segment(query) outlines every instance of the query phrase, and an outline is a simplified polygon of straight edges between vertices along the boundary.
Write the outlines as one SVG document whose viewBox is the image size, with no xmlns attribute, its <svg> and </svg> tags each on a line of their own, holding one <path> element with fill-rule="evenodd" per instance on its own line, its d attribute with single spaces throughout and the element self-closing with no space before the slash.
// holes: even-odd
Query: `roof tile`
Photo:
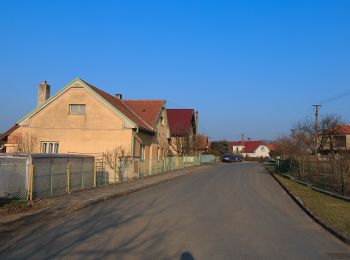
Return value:
<svg viewBox="0 0 350 260">
<path fill-rule="evenodd" d="M 194 109 L 167 109 L 167 113 L 170 131 L 171 135 L 173 136 L 178 135 L 185 131 L 187 131 L 190 129 L 194 115 Z"/>
</svg>

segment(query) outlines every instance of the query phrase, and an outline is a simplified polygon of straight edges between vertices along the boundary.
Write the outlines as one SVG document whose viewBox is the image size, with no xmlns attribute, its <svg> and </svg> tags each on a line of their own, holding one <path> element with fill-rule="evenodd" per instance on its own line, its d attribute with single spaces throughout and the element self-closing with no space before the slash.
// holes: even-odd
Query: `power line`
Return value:
<svg viewBox="0 0 350 260">
<path fill-rule="evenodd" d="M 323 105 L 334 101 L 338 99 L 342 98 L 346 96 L 349 96 L 350 95 L 350 91 L 348 90 L 346 91 L 345 91 L 342 93 L 332 97 L 324 100 L 321 102 L 319 103 L 322 104 L 323 104 Z"/>
</svg>

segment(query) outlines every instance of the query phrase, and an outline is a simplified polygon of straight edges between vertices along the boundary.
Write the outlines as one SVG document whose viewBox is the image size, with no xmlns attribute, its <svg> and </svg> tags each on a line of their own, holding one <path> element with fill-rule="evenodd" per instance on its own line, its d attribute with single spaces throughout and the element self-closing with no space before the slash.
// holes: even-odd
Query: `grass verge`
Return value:
<svg viewBox="0 0 350 260">
<path fill-rule="evenodd" d="M 277 174 L 275 175 L 278 179 L 294 196 L 299 198 L 308 209 L 323 222 L 345 236 L 350 237 L 350 202 L 344 201 L 315 191 L 310 188 L 295 182 Z"/>
</svg>

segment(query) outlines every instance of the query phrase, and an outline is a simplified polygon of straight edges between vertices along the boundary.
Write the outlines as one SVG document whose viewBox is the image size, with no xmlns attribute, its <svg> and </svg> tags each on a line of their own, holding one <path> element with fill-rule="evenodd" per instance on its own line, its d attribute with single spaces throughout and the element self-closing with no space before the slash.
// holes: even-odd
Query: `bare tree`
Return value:
<svg viewBox="0 0 350 260">
<path fill-rule="evenodd" d="M 328 149 L 333 156 L 336 149 L 337 151 L 337 144 L 335 140 L 335 138 L 339 132 L 339 130 L 343 124 L 341 117 L 336 115 L 327 115 L 321 120 L 320 124 L 319 145 L 318 150 L 320 151 L 324 150 L 328 148 Z"/>
<path fill-rule="evenodd" d="M 161 154 L 162 158 L 164 158 L 168 156 L 169 156 L 170 152 L 170 141 L 167 139 L 161 139 L 159 142 L 159 146 L 161 150 Z"/>
<path fill-rule="evenodd" d="M 124 175 L 125 171 L 131 163 L 133 159 L 131 155 L 131 152 L 123 146 L 119 145 L 120 146 L 116 146 L 112 151 L 107 150 L 106 153 L 103 153 L 103 157 L 107 164 L 113 171 L 115 183 L 116 183 L 118 178 L 119 183 L 124 181 Z"/>
<path fill-rule="evenodd" d="M 336 150 L 336 146 L 335 137 L 336 136 L 340 126 L 343 124 L 341 117 L 337 115 L 326 115 L 321 118 L 317 132 L 316 133 L 315 124 L 313 120 L 307 120 L 298 122 L 294 130 L 295 134 L 303 134 L 305 143 L 303 144 L 308 146 L 315 154 L 319 152 L 324 152 L 327 150 L 332 153 Z"/>
<path fill-rule="evenodd" d="M 36 152 L 36 149 L 38 140 L 36 136 L 29 133 L 24 133 L 26 134 L 20 133 L 16 133 L 12 135 L 9 141 L 9 143 L 13 144 L 13 152 L 18 153 L 31 153 Z"/>
<path fill-rule="evenodd" d="M 176 154 L 176 155 L 181 156 L 192 155 L 193 153 L 193 141 L 194 137 L 193 136 L 187 128 L 187 130 L 182 127 L 178 127 L 176 133 L 173 133 L 172 137 L 171 138 L 170 145 L 172 149 Z"/>
</svg>

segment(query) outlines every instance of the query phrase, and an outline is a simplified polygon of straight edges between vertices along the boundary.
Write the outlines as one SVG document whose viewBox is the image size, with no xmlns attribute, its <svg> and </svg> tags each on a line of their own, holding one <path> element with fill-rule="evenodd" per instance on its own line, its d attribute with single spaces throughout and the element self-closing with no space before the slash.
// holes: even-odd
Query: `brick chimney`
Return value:
<svg viewBox="0 0 350 260">
<path fill-rule="evenodd" d="M 38 92 L 38 106 L 41 106 L 50 96 L 50 85 L 48 85 L 46 81 L 43 81 L 40 85 L 39 83 Z"/>
<path fill-rule="evenodd" d="M 115 95 L 116 99 L 122 100 L 122 94 L 118 93 L 116 94 Z"/>
</svg>

